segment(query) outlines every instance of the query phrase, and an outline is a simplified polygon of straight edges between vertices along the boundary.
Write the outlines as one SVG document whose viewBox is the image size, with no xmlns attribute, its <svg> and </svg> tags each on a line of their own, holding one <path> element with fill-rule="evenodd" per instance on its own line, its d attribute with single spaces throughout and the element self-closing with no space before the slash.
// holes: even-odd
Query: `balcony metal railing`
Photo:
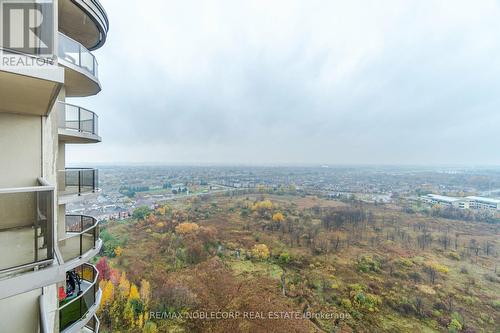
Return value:
<svg viewBox="0 0 500 333">
<path fill-rule="evenodd" d="M 65 224 L 67 237 L 61 240 L 59 247 L 61 251 L 64 262 L 65 261 L 81 257 L 82 256 L 89 251 L 96 248 L 99 237 L 99 224 L 97 220 L 91 216 L 79 215 L 66 215 L 66 222 Z"/>
<path fill-rule="evenodd" d="M 80 195 L 85 193 L 94 192 L 98 191 L 98 170 L 90 168 L 67 168 L 64 170 L 58 172 L 59 193 L 63 195 L 71 194 L 75 194 Z"/>
<path fill-rule="evenodd" d="M 97 0 L 83 0 L 86 1 L 84 2 L 89 4 L 89 8 L 91 8 L 92 12 L 97 15 L 98 20 L 101 22 L 103 29 L 104 30 L 100 32 L 101 36 L 101 40 L 102 38 L 104 40 L 96 46 L 97 47 L 102 46 L 106 38 L 107 33 L 109 29 L 109 22 L 107 14 L 100 2 Z"/>
<path fill-rule="evenodd" d="M 82 69 L 86 72 L 92 76 L 96 78 L 98 77 L 98 63 L 94 55 L 86 48 L 78 42 L 59 32 L 59 38 L 58 57 L 62 60 L 74 65 Z"/>
<path fill-rule="evenodd" d="M 54 199 L 54 187 L 49 185 L 42 179 L 38 179 L 39 186 L 16 188 L 0 188 L 0 243 L 5 250 L 0 259 L 0 274 L 38 269 L 51 264 L 53 260 L 53 239 L 54 217 L 53 207 Z"/>
<path fill-rule="evenodd" d="M 97 316 L 94 315 L 93 317 L 85 326 L 86 329 L 92 332 L 97 333 L 99 332 L 100 325 L 100 321 L 98 320 Z"/>
<path fill-rule="evenodd" d="M 83 319 L 88 313 L 91 308 L 96 305 L 98 289 L 98 271 L 93 265 L 85 264 L 75 268 L 75 272 L 79 275 L 80 286 L 75 288 L 80 289 L 74 291 L 73 296 L 65 298 L 65 299 L 59 302 L 59 323 L 60 331 L 63 332 L 74 324 Z"/>
<path fill-rule="evenodd" d="M 94 135 L 98 135 L 98 116 L 93 112 L 84 108 L 67 103 L 59 102 L 59 128 L 64 129 L 76 131 L 86 133 Z"/>
<path fill-rule="evenodd" d="M 99 12 L 103 18 L 104 22 L 105 22 L 106 30 L 107 32 L 109 25 L 109 21 L 106 12 L 101 4 L 99 0 L 91 0 L 92 4 L 97 7 Z"/>
</svg>

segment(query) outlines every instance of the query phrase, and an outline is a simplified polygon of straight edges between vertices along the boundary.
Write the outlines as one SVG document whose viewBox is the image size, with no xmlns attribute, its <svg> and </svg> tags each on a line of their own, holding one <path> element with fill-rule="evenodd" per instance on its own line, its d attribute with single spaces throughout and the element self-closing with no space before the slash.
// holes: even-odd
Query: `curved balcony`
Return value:
<svg viewBox="0 0 500 333">
<path fill-rule="evenodd" d="M 86 199 L 92 199 L 97 197 L 99 191 L 98 184 L 98 170 L 90 168 L 67 168 L 64 170 L 58 172 L 58 188 L 59 204 L 67 204 L 67 203 L 80 201 Z"/>
<path fill-rule="evenodd" d="M 59 240 L 58 245 L 66 269 L 70 269 L 86 261 L 96 255 L 99 251 L 102 243 L 99 237 L 99 223 L 94 217 L 82 215 L 66 215 L 65 220 L 65 225 L 66 237 Z"/>
<path fill-rule="evenodd" d="M 69 143 L 96 143 L 101 142 L 101 138 L 98 134 L 98 116 L 93 112 L 89 110 L 70 104 L 59 102 L 58 105 L 58 111 L 59 127 L 58 132 L 60 141 L 63 141 Z"/>
<path fill-rule="evenodd" d="M 107 15 L 104 9 L 98 0 L 59 0 L 58 4 L 59 18 L 59 29 L 68 36 L 78 41 L 88 49 L 94 50 L 100 47 L 105 43 L 109 27 L 109 23 Z"/>
<path fill-rule="evenodd" d="M 94 265 L 84 264 L 67 272 L 67 277 L 66 288 L 62 287 L 62 293 L 63 297 L 59 302 L 59 328 L 60 332 L 65 333 L 86 331 L 97 332 L 98 328 L 98 320 L 96 320 L 95 315 L 100 303 L 102 293 L 98 285 L 98 272 Z"/>
<path fill-rule="evenodd" d="M 101 87 L 98 78 L 98 64 L 94 55 L 86 48 L 78 42 L 59 32 L 59 39 L 58 56 L 59 64 L 66 68 L 65 75 L 65 79 L 66 97 L 84 97 L 94 95 L 101 91 Z"/>
</svg>

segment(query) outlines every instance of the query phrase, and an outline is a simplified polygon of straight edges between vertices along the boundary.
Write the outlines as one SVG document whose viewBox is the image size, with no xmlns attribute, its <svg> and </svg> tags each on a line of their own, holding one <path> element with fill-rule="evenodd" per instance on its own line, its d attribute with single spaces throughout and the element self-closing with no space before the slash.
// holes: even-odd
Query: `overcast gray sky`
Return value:
<svg viewBox="0 0 500 333">
<path fill-rule="evenodd" d="M 500 5 L 498 1 L 435 1 L 301 0 L 226 1 L 156 0 L 141 1 L 101 0 L 110 18 L 109 38 L 104 47 L 96 52 L 103 91 L 97 96 L 72 101 L 98 112 L 103 142 L 97 145 L 75 146 L 68 149 L 68 161 L 97 163 L 274 164 L 326 163 L 331 164 L 500 164 Z"/>
</svg>

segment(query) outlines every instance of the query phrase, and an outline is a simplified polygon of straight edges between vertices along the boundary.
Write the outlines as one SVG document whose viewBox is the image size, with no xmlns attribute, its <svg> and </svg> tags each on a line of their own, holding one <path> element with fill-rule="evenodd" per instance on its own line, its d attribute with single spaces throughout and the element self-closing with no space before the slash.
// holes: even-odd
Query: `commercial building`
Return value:
<svg viewBox="0 0 500 333">
<path fill-rule="evenodd" d="M 430 194 L 420 197 L 422 201 L 432 205 L 438 204 L 442 206 L 448 207 L 452 207 L 460 209 L 481 209 L 496 210 L 500 210 L 500 200 L 496 199 L 475 196 L 461 197 L 454 197 Z"/>
<path fill-rule="evenodd" d="M 470 196 L 466 198 L 469 202 L 470 203 L 470 207 L 476 209 L 485 209 L 500 210 L 500 200 L 496 199 L 488 198 L 474 196 Z"/>
<path fill-rule="evenodd" d="M 95 267 L 88 263 L 100 250 L 99 228 L 97 220 L 90 216 L 66 215 L 66 204 L 96 197 L 98 193 L 98 171 L 94 169 L 82 169 L 66 168 L 66 145 L 97 143 L 101 141 L 98 132 L 98 116 L 94 112 L 67 102 L 67 98 L 93 96 L 101 91 L 97 60 L 91 52 L 104 44 L 108 33 L 107 14 L 98 0 L 84 0 L 22 1 L 0 0 L 2 23 L 0 83 L 0 331 L 21 333 L 84 332 L 99 332 L 99 323 L 95 315 L 102 294 L 97 285 L 98 273 Z"/>
<path fill-rule="evenodd" d="M 432 194 L 429 194 L 421 197 L 421 200 L 432 205 L 434 205 L 438 204 L 442 206 L 448 207 L 452 207 L 456 208 L 465 209 L 469 208 L 467 200 L 464 199 L 466 198 L 461 198 L 445 196 Z"/>
</svg>

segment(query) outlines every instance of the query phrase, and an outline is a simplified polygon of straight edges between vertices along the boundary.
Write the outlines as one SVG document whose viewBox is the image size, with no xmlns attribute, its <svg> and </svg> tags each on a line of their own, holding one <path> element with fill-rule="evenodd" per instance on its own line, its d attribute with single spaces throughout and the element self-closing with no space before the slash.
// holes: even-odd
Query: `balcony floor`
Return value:
<svg viewBox="0 0 500 333">
<path fill-rule="evenodd" d="M 79 194 L 77 193 L 79 192 L 72 189 L 71 190 L 59 191 L 58 194 L 58 201 L 59 205 L 64 204 L 79 202 L 87 200 L 96 200 L 100 193 L 100 189 L 97 189 L 93 191 L 91 190 L 93 189 L 85 190 Z"/>
<path fill-rule="evenodd" d="M 80 190 L 77 186 L 67 186 L 63 189 L 65 190 L 60 190 L 58 193 L 59 196 L 70 195 L 74 195 L 91 193 L 95 192 L 95 189 L 91 186 L 81 186 Z"/>
<path fill-rule="evenodd" d="M 0 243 L 4 249 L 9 249 L 2 256 L 0 260 L 0 270 L 14 267 L 34 262 L 35 256 L 34 228 L 30 227 L 26 227 L 24 228 L 20 228 L 5 230 L 0 230 Z M 41 249 L 43 242 L 43 236 L 38 236 L 38 259 L 41 260 L 47 259 L 47 249 L 45 248 Z M 37 233 L 40 234 L 40 228 Z"/>
<path fill-rule="evenodd" d="M 68 129 L 63 128 L 59 128 L 58 131 L 59 136 L 59 140 L 68 143 L 80 144 L 91 143 L 98 143 L 102 141 L 101 137 L 95 134 L 87 132 Z"/>
<path fill-rule="evenodd" d="M 88 328 L 84 327 L 80 332 L 81 333 L 94 333 L 94 331 Z"/>
</svg>

